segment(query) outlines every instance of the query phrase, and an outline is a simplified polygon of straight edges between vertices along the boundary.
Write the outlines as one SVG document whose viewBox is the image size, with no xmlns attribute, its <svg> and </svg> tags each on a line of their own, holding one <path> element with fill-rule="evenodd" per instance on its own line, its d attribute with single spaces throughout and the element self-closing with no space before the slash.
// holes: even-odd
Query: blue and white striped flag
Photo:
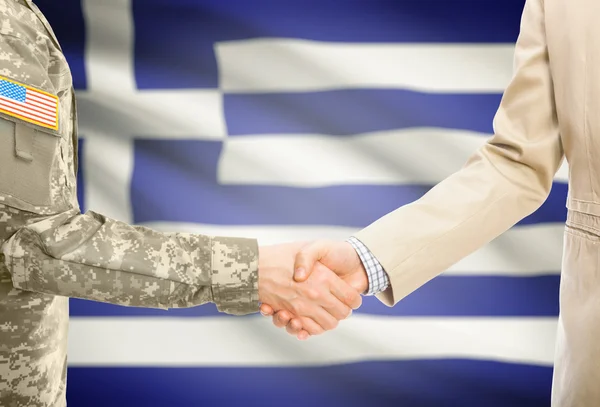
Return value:
<svg viewBox="0 0 600 407">
<path fill-rule="evenodd" d="M 262 244 L 320 237 L 342 239 L 390 211 L 416 199 L 459 167 L 492 133 L 492 119 L 512 74 L 512 59 L 524 0 L 316 0 L 312 1 L 252 0 L 39 0 L 39 6 L 51 22 L 71 66 L 78 95 L 81 143 L 80 198 L 83 210 L 92 209 L 111 217 L 167 231 L 257 237 Z M 71 406 L 159 407 L 238 405 L 385 406 L 549 406 L 567 184 L 565 166 L 558 174 L 549 199 L 538 211 L 392 308 L 366 297 L 363 307 L 335 331 L 305 342 L 297 341 L 258 315 L 236 318 L 218 314 L 213 305 L 165 312 L 74 300 L 71 304 L 68 397 Z"/>
</svg>

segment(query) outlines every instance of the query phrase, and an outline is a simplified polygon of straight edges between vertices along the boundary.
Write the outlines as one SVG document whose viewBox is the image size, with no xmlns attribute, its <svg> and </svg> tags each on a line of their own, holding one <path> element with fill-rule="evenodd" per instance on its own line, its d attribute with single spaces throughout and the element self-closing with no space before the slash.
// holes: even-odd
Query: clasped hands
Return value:
<svg viewBox="0 0 600 407">
<path fill-rule="evenodd" d="M 312 243 L 302 242 L 259 247 L 258 288 L 262 314 L 273 318 L 274 326 L 285 327 L 288 332 L 303 341 L 313 335 L 317 335 L 337 327 L 339 321 L 350 316 L 353 309 L 360 307 L 362 303 L 361 294 L 368 289 L 368 281 L 365 269 L 354 248 L 348 242 L 334 241 L 317 241 Z"/>
</svg>

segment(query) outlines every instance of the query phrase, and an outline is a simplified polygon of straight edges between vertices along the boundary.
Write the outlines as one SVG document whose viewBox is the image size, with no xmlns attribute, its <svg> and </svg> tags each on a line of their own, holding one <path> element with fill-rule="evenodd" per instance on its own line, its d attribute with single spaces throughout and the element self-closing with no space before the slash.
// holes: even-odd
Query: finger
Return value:
<svg viewBox="0 0 600 407">
<path fill-rule="evenodd" d="M 348 318 L 352 314 L 352 309 L 337 298 L 330 294 L 323 300 L 322 305 L 323 309 L 338 321 Z"/>
<path fill-rule="evenodd" d="M 326 256 L 329 246 L 326 242 L 318 241 L 306 246 L 298 252 L 295 258 L 294 271 L 294 278 L 298 283 L 306 280 L 312 272 L 314 264 L 322 258 Z"/>
<path fill-rule="evenodd" d="M 300 341 L 308 340 L 310 338 L 310 334 L 307 331 L 303 330 L 297 335 L 297 339 L 302 340 Z"/>
<path fill-rule="evenodd" d="M 260 309 L 261 314 L 264 316 L 270 316 L 274 314 L 274 312 L 273 308 L 266 304 L 261 304 Z"/>
<path fill-rule="evenodd" d="M 358 291 L 351 286 L 343 280 L 337 277 L 330 280 L 330 286 L 329 288 L 332 294 L 340 301 L 344 304 L 353 309 L 359 308 L 362 304 L 362 298 Z"/>
<path fill-rule="evenodd" d="M 319 335 L 325 332 L 325 330 L 318 324 L 313 320 L 310 318 L 304 317 L 300 318 L 304 331 L 306 331 L 310 336 Z"/>
<path fill-rule="evenodd" d="M 292 319 L 292 315 L 287 311 L 285 310 L 281 310 L 283 311 L 278 311 L 273 317 L 273 323 L 276 327 L 281 328 L 286 327 L 291 319 Z"/>
<path fill-rule="evenodd" d="M 290 334 L 296 336 L 303 330 L 301 320 L 298 318 L 294 318 L 287 324 L 286 328 L 286 331 Z"/>
<path fill-rule="evenodd" d="M 310 308 L 306 316 L 310 318 L 317 324 L 325 331 L 331 330 L 336 328 L 338 324 L 339 320 L 335 318 L 328 312 L 324 308 L 315 306 Z M 304 322 L 303 325 L 304 327 L 309 333 L 314 334 L 310 330 L 305 327 Z"/>
</svg>

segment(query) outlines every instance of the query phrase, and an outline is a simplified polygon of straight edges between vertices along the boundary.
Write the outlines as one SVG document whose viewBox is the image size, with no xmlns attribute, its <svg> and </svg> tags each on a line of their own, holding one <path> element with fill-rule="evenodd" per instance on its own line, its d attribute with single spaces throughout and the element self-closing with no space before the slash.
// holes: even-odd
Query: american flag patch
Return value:
<svg viewBox="0 0 600 407">
<path fill-rule="evenodd" d="M 58 129 L 58 97 L 43 91 L 0 77 L 0 112 L 40 126 L 56 130 Z"/>
</svg>

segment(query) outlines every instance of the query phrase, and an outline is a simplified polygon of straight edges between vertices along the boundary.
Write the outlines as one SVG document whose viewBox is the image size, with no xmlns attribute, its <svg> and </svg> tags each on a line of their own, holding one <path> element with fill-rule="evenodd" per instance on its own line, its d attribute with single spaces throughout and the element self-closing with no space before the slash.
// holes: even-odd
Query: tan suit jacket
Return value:
<svg viewBox="0 0 600 407">
<path fill-rule="evenodd" d="M 494 120 L 494 137 L 473 155 L 462 169 L 437 185 L 422 198 L 387 215 L 356 234 L 380 261 L 390 277 L 392 287 L 378 297 L 391 306 L 461 259 L 492 240 L 538 208 L 548 196 L 556 173 L 565 155 L 569 165 L 568 217 L 565 235 L 560 295 L 560 310 L 552 396 L 552 406 L 571 407 L 600 406 L 600 269 L 599 265 L 600 223 L 600 0 L 526 0 L 515 52 L 514 76 L 506 90 Z"/>
</svg>

